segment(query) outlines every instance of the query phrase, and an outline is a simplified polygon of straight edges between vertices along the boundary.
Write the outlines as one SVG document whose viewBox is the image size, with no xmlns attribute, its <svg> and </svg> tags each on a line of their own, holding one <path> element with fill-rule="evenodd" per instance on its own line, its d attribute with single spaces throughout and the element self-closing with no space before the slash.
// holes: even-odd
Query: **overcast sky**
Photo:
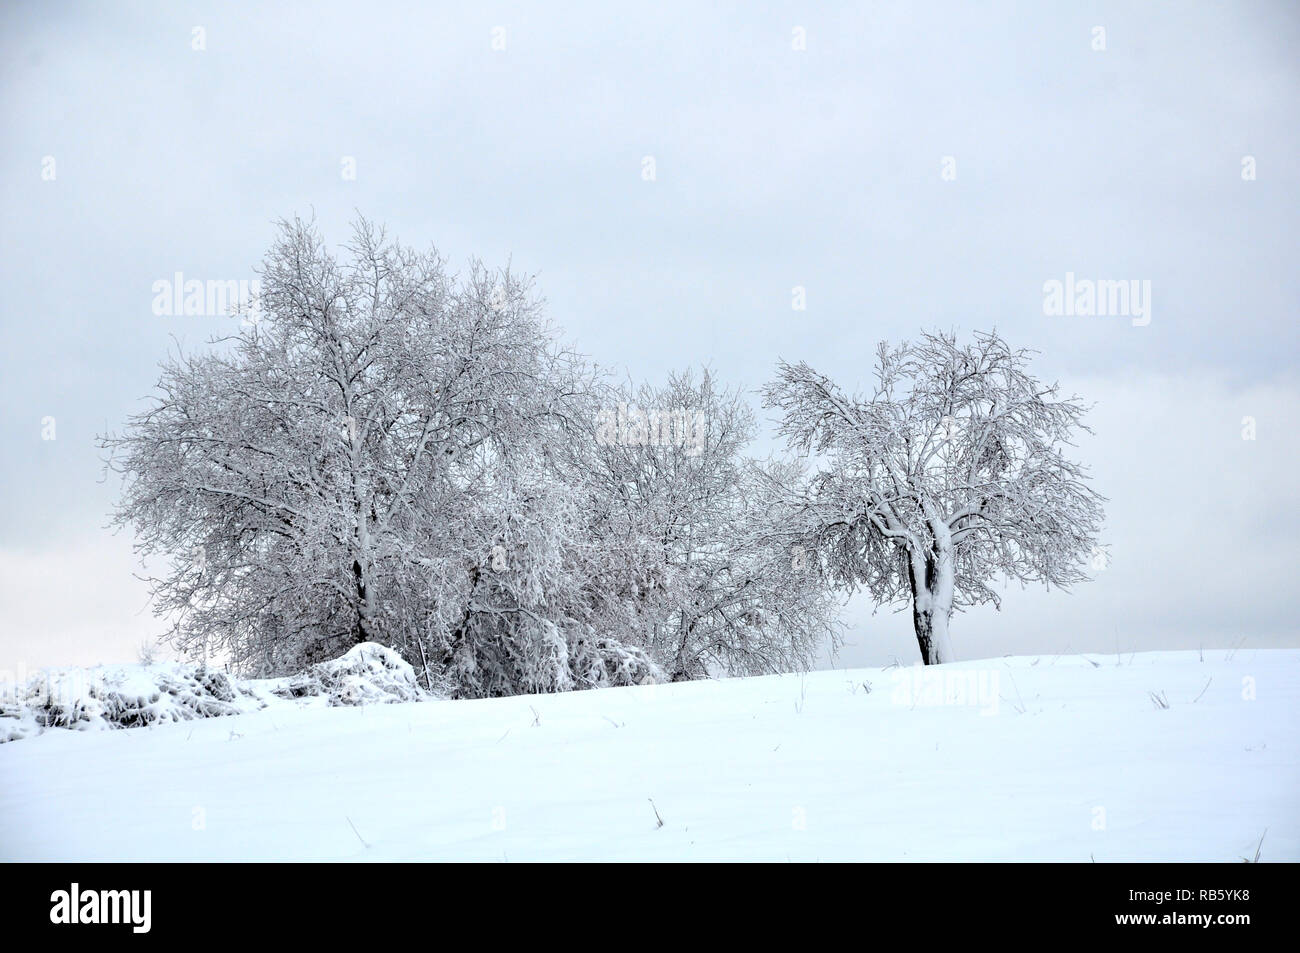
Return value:
<svg viewBox="0 0 1300 953">
<path fill-rule="evenodd" d="M 869 381 L 874 344 L 931 329 L 997 329 L 1014 344 L 1040 350 L 1036 372 L 1097 403 L 1081 454 L 1107 498 L 1111 565 L 1072 593 L 1008 590 L 1002 611 L 976 610 L 953 619 L 953 646 L 962 659 L 1015 653 L 1300 645 L 1297 352 L 1300 65 L 1300 4 L 1279 3 L 863 3 L 838 11 L 821 4 L 450 4 L 6 3 L 0 13 L 0 205 L 3 356 L 0 475 L 0 668 L 132 660 L 142 639 L 159 632 L 125 538 L 103 529 L 116 489 L 102 479 L 94 437 L 139 408 L 171 339 L 194 348 L 233 319 L 154 315 L 152 283 L 179 273 L 202 280 L 250 280 L 281 216 L 315 214 L 329 241 L 342 242 L 357 210 L 408 242 L 535 273 L 551 318 L 578 349 L 639 379 L 661 380 L 669 369 L 708 362 L 726 381 L 757 389 L 780 359 L 805 360 L 851 389 Z M 1045 315 L 1044 283 L 1074 279 L 1150 281 L 1149 324 L 1125 316 Z M 917 657 L 909 618 L 857 596 L 845 609 L 853 628 L 839 666 Z M 1243 417 L 1255 419 L 1255 440 L 1243 439 Z"/>
</svg>

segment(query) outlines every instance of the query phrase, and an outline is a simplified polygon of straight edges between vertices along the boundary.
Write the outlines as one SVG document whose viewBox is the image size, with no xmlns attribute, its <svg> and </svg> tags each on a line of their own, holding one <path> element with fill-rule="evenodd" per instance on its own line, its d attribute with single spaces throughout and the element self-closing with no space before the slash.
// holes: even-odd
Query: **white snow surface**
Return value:
<svg viewBox="0 0 1300 953">
<path fill-rule="evenodd" d="M 282 705 L 236 715 L 102 732 L 48 731 L 0 746 L 0 859 L 83 861 L 160 860 L 449 860 L 494 861 L 658 860 L 885 861 L 990 860 L 1238 862 L 1260 850 L 1260 861 L 1300 861 L 1300 649 L 1103 656 L 1016 657 L 921 668 L 870 669 L 633 687 L 476 701 L 430 701 L 358 706 Z"/>
</svg>

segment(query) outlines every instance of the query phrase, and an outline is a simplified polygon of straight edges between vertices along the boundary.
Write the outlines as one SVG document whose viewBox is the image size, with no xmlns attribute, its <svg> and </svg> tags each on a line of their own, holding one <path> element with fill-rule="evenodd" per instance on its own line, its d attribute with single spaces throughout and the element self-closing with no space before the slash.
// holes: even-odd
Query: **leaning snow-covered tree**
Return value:
<svg viewBox="0 0 1300 953">
<path fill-rule="evenodd" d="M 803 547 L 836 584 L 848 588 L 865 586 L 880 603 L 910 604 L 920 652 L 927 665 L 955 660 L 948 633 L 951 612 L 969 605 L 1001 602 L 994 585 L 998 577 L 1064 588 L 1086 579 L 1085 558 L 1096 549 L 1103 499 L 1088 486 L 1086 469 L 1065 455 L 1087 408 L 1027 373 L 1031 352 L 1011 349 L 995 332 L 976 334 L 970 344 L 959 344 L 954 334 L 924 334 L 917 342 L 878 349 L 875 386 L 871 395 L 850 395 L 805 364 L 780 364 L 777 378 L 765 388 L 766 405 L 782 411 L 780 430 L 793 450 L 815 455 L 818 467 L 810 481 L 786 481 L 779 490 L 790 509 L 779 530 L 790 547 Z"/>
</svg>

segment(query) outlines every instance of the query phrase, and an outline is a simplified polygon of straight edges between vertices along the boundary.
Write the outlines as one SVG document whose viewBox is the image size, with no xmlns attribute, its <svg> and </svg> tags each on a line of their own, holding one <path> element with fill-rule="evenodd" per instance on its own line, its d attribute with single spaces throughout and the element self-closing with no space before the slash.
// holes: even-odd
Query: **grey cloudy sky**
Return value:
<svg viewBox="0 0 1300 953">
<path fill-rule="evenodd" d="M 805 360 L 849 386 L 868 381 L 874 344 L 929 328 L 998 329 L 1013 343 L 1041 350 L 1038 372 L 1099 403 L 1081 452 L 1109 503 L 1110 567 L 1071 594 L 1009 590 L 1002 613 L 982 609 L 953 620 L 954 647 L 963 658 L 1014 652 L 1299 644 L 1297 568 L 1297 250 L 1300 6 L 1279 3 L 875 3 L 439 4 L 7 3 L 0 14 L 0 189 L 3 454 L 0 458 L 0 667 L 124 660 L 160 625 L 149 617 L 126 540 L 103 530 L 114 489 L 103 483 L 93 437 L 137 409 L 171 340 L 195 347 L 231 318 L 155 316 L 151 284 L 162 278 L 251 279 L 279 216 L 313 213 L 334 242 L 358 209 L 413 245 L 435 244 L 454 263 L 473 255 L 535 274 L 551 317 L 580 350 L 639 379 L 707 361 L 725 380 L 756 389 L 780 358 Z M 1044 315 L 1044 282 L 1077 278 L 1151 281 L 1151 319 Z M 840 665 L 915 657 L 909 621 L 856 598 L 845 610 L 854 627 Z M 1257 440 L 1242 440 L 1244 416 L 1256 418 Z M 807 310 L 792 309 L 793 287 L 806 288 Z M 42 440 L 44 417 L 56 418 L 56 440 Z"/>
</svg>

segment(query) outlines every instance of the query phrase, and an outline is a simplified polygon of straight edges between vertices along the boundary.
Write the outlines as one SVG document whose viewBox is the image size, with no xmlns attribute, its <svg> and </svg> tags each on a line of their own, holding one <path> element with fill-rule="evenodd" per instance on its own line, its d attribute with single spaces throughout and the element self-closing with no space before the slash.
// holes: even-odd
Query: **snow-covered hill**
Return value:
<svg viewBox="0 0 1300 953">
<path fill-rule="evenodd" d="M 353 707 L 268 708 L 256 713 L 104 732 L 50 731 L 0 746 L 0 860 L 43 860 L 883 860 L 1238 861 L 1260 847 L 1261 861 L 1300 860 L 1300 650 L 1222 652 L 1010 658 L 933 667 L 862 670 L 626 688 L 470 702 L 436 701 Z"/>
</svg>

